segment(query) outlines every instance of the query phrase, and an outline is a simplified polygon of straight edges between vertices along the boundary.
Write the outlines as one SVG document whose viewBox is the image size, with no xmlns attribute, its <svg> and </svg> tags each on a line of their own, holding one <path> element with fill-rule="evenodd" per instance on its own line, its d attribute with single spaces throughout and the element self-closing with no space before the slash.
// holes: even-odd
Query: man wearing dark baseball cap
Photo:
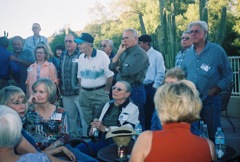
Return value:
<svg viewBox="0 0 240 162">
<path fill-rule="evenodd" d="M 93 46 L 94 39 L 93 36 L 88 33 L 82 33 L 80 37 L 74 40 L 78 45 L 79 50 L 82 54 L 79 56 L 78 63 L 78 72 L 77 76 L 79 85 L 81 87 L 79 96 L 80 98 L 80 106 L 82 110 L 87 125 L 91 125 L 89 123 L 100 116 L 96 116 L 100 111 L 105 104 L 109 101 L 109 93 L 111 86 L 112 82 L 112 78 L 114 74 L 113 72 L 109 70 L 109 66 L 110 60 L 107 54 L 103 51 L 95 49 Z"/>
<path fill-rule="evenodd" d="M 144 79 L 143 81 L 144 89 L 145 89 L 147 98 L 146 97 L 146 102 L 144 106 L 145 120 L 146 129 L 149 130 L 151 127 L 151 121 L 154 110 L 155 110 L 154 105 L 153 99 L 156 89 L 163 84 L 165 72 L 165 68 L 164 61 L 162 54 L 154 49 L 153 48 L 151 45 L 152 39 L 150 35 L 141 35 L 138 40 L 138 44 L 141 48 L 145 50 L 149 59 L 150 65 L 152 66 L 149 66 Z"/>
<path fill-rule="evenodd" d="M 82 33 L 80 37 L 79 38 L 74 40 L 77 44 L 84 43 L 84 42 L 93 43 L 94 41 L 94 40 L 93 36 L 88 33 Z"/>
</svg>

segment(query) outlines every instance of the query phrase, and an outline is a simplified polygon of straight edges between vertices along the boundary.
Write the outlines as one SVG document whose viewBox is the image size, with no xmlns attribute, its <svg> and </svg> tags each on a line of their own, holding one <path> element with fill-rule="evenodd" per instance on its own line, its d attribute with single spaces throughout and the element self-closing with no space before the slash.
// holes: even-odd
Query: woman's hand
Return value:
<svg viewBox="0 0 240 162">
<path fill-rule="evenodd" d="M 105 132 L 105 127 L 100 120 L 96 119 L 94 121 L 90 123 L 91 127 L 91 128 L 89 133 L 89 135 L 92 130 L 92 128 L 97 128 L 99 131 L 104 132 Z M 93 132 L 92 133 L 93 135 Z"/>
<path fill-rule="evenodd" d="M 36 103 L 37 99 L 36 96 L 32 95 L 31 95 L 28 100 L 29 105 L 30 104 L 32 104 Z"/>
<path fill-rule="evenodd" d="M 75 162 L 76 161 L 76 157 L 75 156 L 70 150 L 63 146 L 61 146 L 56 148 L 50 149 L 46 149 L 42 151 L 44 153 L 50 155 L 54 155 L 59 153 L 63 153 L 65 155 L 70 159 Z"/>
</svg>

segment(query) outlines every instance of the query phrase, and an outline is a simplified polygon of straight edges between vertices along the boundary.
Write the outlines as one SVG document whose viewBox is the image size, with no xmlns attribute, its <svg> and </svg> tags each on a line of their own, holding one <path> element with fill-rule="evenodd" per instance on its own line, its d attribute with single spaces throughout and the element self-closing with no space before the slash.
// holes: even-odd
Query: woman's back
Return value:
<svg viewBox="0 0 240 162">
<path fill-rule="evenodd" d="M 172 124 L 165 124 L 162 131 L 156 131 L 152 133 L 152 144 L 151 149 L 145 160 L 150 162 L 155 161 L 185 161 L 183 162 L 190 161 L 198 162 L 207 161 L 211 161 L 212 159 L 209 146 L 207 140 L 203 138 L 193 135 L 190 131 L 190 125 L 186 123 L 176 123 Z"/>
</svg>

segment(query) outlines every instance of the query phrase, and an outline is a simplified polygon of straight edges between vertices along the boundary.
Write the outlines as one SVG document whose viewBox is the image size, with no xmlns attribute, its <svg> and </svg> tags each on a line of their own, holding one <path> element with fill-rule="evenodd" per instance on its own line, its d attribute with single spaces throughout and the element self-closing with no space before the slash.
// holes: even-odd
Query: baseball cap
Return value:
<svg viewBox="0 0 240 162">
<path fill-rule="evenodd" d="M 84 42 L 93 43 L 94 42 L 94 38 L 92 37 L 93 36 L 88 33 L 82 33 L 79 38 L 74 40 L 75 42 L 79 44 Z"/>
<path fill-rule="evenodd" d="M 138 41 L 145 42 L 152 42 L 152 39 L 150 35 L 141 35 L 138 40 Z"/>
</svg>

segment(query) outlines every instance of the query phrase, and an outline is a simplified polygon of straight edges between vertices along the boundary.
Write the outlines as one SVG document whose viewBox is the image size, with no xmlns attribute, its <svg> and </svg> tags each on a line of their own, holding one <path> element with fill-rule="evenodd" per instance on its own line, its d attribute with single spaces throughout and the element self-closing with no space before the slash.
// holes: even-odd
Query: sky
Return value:
<svg viewBox="0 0 240 162">
<path fill-rule="evenodd" d="M 86 24 L 91 22 L 89 16 L 89 8 L 92 8 L 97 1 L 105 5 L 112 1 L 110 0 L 0 0 L 0 18 L 1 22 L 0 27 L 0 36 L 4 36 L 4 31 L 7 31 L 9 34 L 8 38 L 18 35 L 24 38 L 34 35 L 31 29 L 33 23 L 39 23 L 41 26 L 41 30 L 40 35 L 48 37 L 66 26 L 69 26 L 71 30 L 76 31 L 82 30 Z"/>
</svg>

